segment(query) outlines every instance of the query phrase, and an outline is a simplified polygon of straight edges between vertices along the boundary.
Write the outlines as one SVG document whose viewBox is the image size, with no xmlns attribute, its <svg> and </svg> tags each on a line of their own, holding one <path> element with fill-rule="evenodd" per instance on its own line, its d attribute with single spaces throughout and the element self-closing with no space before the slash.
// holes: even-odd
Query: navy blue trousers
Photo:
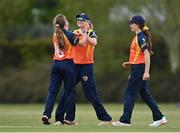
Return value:
<svg viewBox="0 0 180 133">
<path fill-rule="evenodd" d="M 96 88 L 96 85 L 93 70 L 93 64 L 84 64 L 82 65 L 75 65 L 76 67 L 76 84 L 80 83 L 78 82 L 80 81 L 82 85 L 84 93 L 89 102 L 92 104 L 94 108 L 98 119 L 104 121 L 108 121 L 112 120 L 112 117 L 108 114 L 103 106 L 100 101 L 99 98 Z M 57 110 L 56 111 L 56 118 L 55 116 L 56 121 L 63 121 L 65 112 L 64 107 L 64 93 L 62 93 L 58 106 Z M 74 111 L 75 113 L 75 110 Z"/>
<path fill-rule="evenodd" d="M 159 120 L 163 117 L 163 115 L 160 111 L 155 101 L 150 93 L 150 89 L 149 85 L 147 81 L 143 80 L 143 76 L 145 68 L 145 65 L 143 64 L 139 64 L 137 65 L 131 65 L 131 74 L 126 87 L 124 97 L 124 111 L 122 116 L 121 116 L 119 121 L 124 123 L 128 123 L 130 124 L 131 117 L 135 102 L 139 94 L 141 94 L 140 95 L 142 99 L 148 106 L 151 110 L 152 111 L 153 119 L 154 121 Z"/>
<path fill-rule="evenodd" d="M 59 91 L 62 83 L 63 81 L 64 87 L 64 92 L 63 90 L 64 96 L 64 110 L 66 113 L 66 119 L 69 120 L 73 121 L 74 119 L 75 98 L 75 78 L 76 80 L 75 73 L 75 66 L 73 62 L 73 60 L 70 60 L 66 59 L 68 60 L 56 61 L 56 59 L 53 63 L 51 71 L 51 76 L 50 83 L 48 91 L 48 96 L 47 94 L 45 108 L 43 115 L 45 115 L 49 117 L 47 118 L 51 118 L 51 114 L 53 110 L 54 104 Z"/>
</svg>

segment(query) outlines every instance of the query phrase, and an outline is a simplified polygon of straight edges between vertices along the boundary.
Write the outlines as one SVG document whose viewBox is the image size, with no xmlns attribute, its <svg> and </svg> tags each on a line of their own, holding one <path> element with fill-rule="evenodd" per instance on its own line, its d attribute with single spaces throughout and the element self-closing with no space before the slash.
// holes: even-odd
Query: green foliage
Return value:
<svg viewBox="0 0 180 133">
<path fill-rule="evenodd" d="M 1 11 L 0 20 L 0 39 L 5 38 L 10 40 L 16 38 L 16 33 L 18 29 L 25 25 L 33 24 L 32 23 L 32 15 L 31 11 L 32 7 L 32 2 L 33 4 L 34 0 L 24 1 L 26 0 L 1 0 L 0 3 L 0 13 Z"/>
<path fill-rule="evenodd" d="M 46 58 L 48 54 L 53 54 L 53 46 L 50 38 L 43 38 L 37 40 L 26 39 L 9 42 L 3 41 L 5 42 L 0 42 L 0 54 L 1 52 L 0 58 L 3 62 L 2 63 L 2 69 L 4 69 L 7 67 L 11 67 L 13 66 L 17 68 L 25 67 L 28 62 L 37 61 L 35 62 L 42 61 Z"/>
<path fill-rule="evenodd" d="M 51 42 L 48 41 L 51 39 L 46 39 L 34 40 L 32 41 L 28 39 L 29 40 L 24 40 L 12 42 L 12 44 L 1 44 L 0 47 L 0 54 L 1 52 L 0 59 L 5 62 L 2 62 L 0 73 L 1 71 L 0 80 L 0 101 L 3 102 L 43 102 L 46 94 L 47 92 L 49 78 L 50 66 L 50 62 L 52 59 L 52 46 Z M 6 94 L 8 95 L 3 95 Z"/>
<path fill-rule="evenodd" d="M 153 49 L 155 53 L 151 59 L 151 82 L 152 92 L 158 101 L 167 102 L 179 101 L 180 95 L 178 94 L 180 74 L 179 67 L 175 73 L 171 74 L 172 61 L 174 61 L 171 55 L 177 55 L 180 48 L 178 35 L 179 35 L 178 29 L 179 23 L 178 17 L 172 17 L 177 15 L 179 8 L 177 10 L 178 0 L 173 1 L 163 0 L 156 2 L 157 1 L 132 0 L 114 0 L 113 2 L 110 0 L 89 0 L 85 1 L 79 0 L 25 0 L 1 0 L 0 3 L 0 62 L 0 102 L 42 102 L 46 96 L 48 87 L 52 59 L 54 50 L 52 45 L 51 38 L 53 30 L 52 27 L 52 21 L 56 14 L 61 13 L 65 15 L 70 23 L 70 26 L 72 30 L 77 28 L 75 16 L 82 12 L 88 13 L 93 23 L 96 32 L 98 36 L 98 44 L 95 50 L 95 58 L 94 71 L 98 90 L 102 101 L 109 102 L 113 102 L 122 101 L 123 97 L 123 93 L 130 70 L 124 70 L 121 66 L 123 62 L 128 60 L 129 54 L 129 48 L 133 34 L 128 27 L 127 22 L 130 16 L 135 14 L 148 15 L 148 11 L 161 12 L 161 10 L 168 11 L 167 20 L 163 24 L 159 22 L 153 14 L 147 17 L 148 25 L 152 27 Z M 80 85 L 77 88 L 77 101 L 80 102 L 84 101 L 83 91 Z M 172 39 L 174 42 L 171 49 Z M 178 59 L 179 55 L 174 59 Z M 170 29 L 171 32 L 166 32 Z M 175 35 L 171 33 L 176 33 L 176 37 Z"/>
</svg>

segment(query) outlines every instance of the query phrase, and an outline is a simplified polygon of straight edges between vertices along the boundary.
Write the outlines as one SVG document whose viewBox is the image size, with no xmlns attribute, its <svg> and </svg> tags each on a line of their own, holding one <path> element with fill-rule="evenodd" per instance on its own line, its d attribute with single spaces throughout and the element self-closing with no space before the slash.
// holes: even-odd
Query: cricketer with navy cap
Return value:
<svg viewBox="0 0 180 133">
<path fill-rule="evenodd" d="M 76 15 L 76 18 L 80 20 L 86 20 L 91 21 L 90 17 L 85 13 L 81 13 L 81 14 Z"/>
</svg>

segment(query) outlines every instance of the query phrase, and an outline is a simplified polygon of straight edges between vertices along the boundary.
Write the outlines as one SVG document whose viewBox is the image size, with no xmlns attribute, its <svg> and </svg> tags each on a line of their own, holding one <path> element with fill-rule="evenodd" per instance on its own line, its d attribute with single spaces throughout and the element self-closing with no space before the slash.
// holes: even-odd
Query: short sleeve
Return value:
<svg viewBox="0 0 180 133">
<path fill-rule="evenodd" d="M 147 37 L 145 36 L 139 36 L 138 38 L 138 42 L 140 47 L 143 53 L 146 49 L 148 49 L 147 41 Z"/>
<path fill-rule="evenodd" d="M 97 36 L 95 32 L 93 31 L 92 30 L 89 34 L 89 37 L 92 38 L 97 38 Z"/>
<path fill-rule="evenodd" d="M 72 45 L 77 45 L 79 43 L 79 39 L 74 33 L 70 31 L 70 33 L 69 31 L 67 37 L 69 41 Z"/>
</svg>

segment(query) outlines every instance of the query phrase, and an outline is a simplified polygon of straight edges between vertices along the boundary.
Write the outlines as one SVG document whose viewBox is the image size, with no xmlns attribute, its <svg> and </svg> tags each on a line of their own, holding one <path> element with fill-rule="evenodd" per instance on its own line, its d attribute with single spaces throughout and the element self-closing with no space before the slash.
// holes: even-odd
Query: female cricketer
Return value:
<svg viewBox="0 0 180 133">
<path fill-rule="evenodd" d="M 119 121 L 113 122 L 111 123 L 115 126 L 130 126 L 130 123 L 131 117 L 135 102 L 139 93 L 141 97 L 142 97 L 143 101 L 148 105 L 152 112 L 154 122 L 149 126 L 154 126 L 156 127 L 164 124 L 168 122 L 167 121 L 165 117 L 160 111 L 155 101 L 150 93 L 150 88 L 147 80 L 150 78 L 149 72 L 150 66 L 150 53 L 152 53 L 151 48 L 152 47 L 151 38 L 149 30 L 147 26 L 145 26 L 145 21 L 143 17 L 141 16 L 134 16 L 130 18 L 129 25 L 131 29 L 135 34 L 135 36 L 131 44 L 130 53 L 130 57 L 128 62 L 124 62 L 123 65 L 124 68 L 131 66 L 131 72 L 126 88 L 124 96 L 124 110 L 123 114 L 120 118 Z"/>
<path fill-rule="evenodd" d="M 90 101 L 94 108 L 98 119 L 100 120 L 100 124 L 99 122 L 98 125 L 104 125 L 110 123 L 112 119 L 112 117 L 108 114 L 103 106 L 100 101 L 98 95 L 96 88 L 95 78 L 94 77 L 93 69 L 94 59 L 93 61 L 94 55 L 94 49 L 97 44 L 97 36 L 95 32 L 94 32 L 92 28 L 92 24 L 90 19 L 88 15 L 84 13 L 82 13 L 76 16 L 77 22 L 77 26 L 80 28 L 74 31 L 74 32 L 80 39 L 82 38 L 82 34 L 84 33 L 86 29 L 84 28 L 87 26 L 91 27 L 90 28 L 87 33 L 88 34 L 88 38 L 85 44 L 79 44 L 76 46 L 75 47 L 75 56 L 74 61 L 76 68 L 76 75 L 77 73 L 76 79 L 76 83 L 77 85 L 80 80 L 82 85 L 84 92 L 84 93 L 88 100 Z M 59 104 L 56 114 L 56 120 L 58 121 L 62 121 L 64 113 L 64 109 L 60 108 L 61 107 L 62 107 L 64 103 L 63 100 L 63 95 L 60 97 L 62 98 Z"/>
<path fill-rule="evenodd" d="M 49 120 L 51 117 L 51 113 L 52 113 L 56 97 L 58 93 L 61 86 L 62 82 L 64 83 L 64 91 L 65 99 L 64 97 L 65 106 L 64 106 L 66 114 L 66 120 L 71 121 L 75 120 L 74 119 L 74 115 L 75 93 L 74 88 L 75 90 L 75 79 L 76 81 L 75 72 L 75 66 L 73 60 L 75 51 L 74 46 L 78 44 L 83 44 L 86 42 L 87 38 L 87 34 L 83 32 L 82 36 L 83 36 L 81 40 L 72 32 L 68 30 L 69 28 L 69 24 L 65 16 L 61 14 L 58 14 L 54 19 L 53 23 L 54 27 L 53 41 L 54 49 L 55 49 L 52 67 L 51 72 L 51 76 L 50 83 L 48 91 L 48 96 L 47 94 L 45 108 L 42 118 L 43 123 L 48 125 L 49 124 L 50 124 Z M 86 27 L 85 30 L 86 32 Z"/>
</svg>

